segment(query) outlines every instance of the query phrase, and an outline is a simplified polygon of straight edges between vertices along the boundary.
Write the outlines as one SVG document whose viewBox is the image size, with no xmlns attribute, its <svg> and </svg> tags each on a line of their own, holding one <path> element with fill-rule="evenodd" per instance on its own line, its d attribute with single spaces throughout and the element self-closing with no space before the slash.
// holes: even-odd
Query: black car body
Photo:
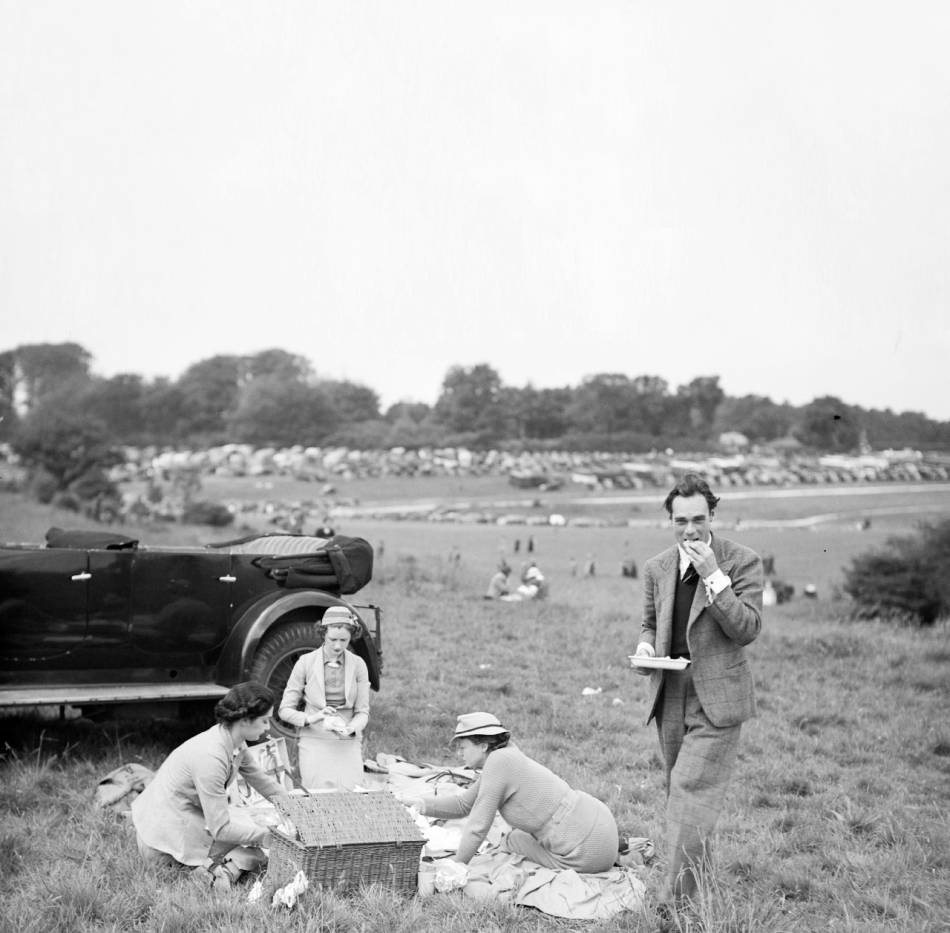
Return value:
<svg viewBox="0 0 950 933">
<path fill-rule="evenodd" d="M 280 696 L 296 658 L 322 644 L 318 622 L 329 605 L 347 605 L 362 617 L 364 630 L 350 647 L 367 662 L 372 688 L 379 690 L 381 610 L 374 606 L 354 606 L 345 599 L 367 583 L 372 573 L 372 548 L 362 539 L 339 536 L 326 540 L 284 535 L 266 536 L 209 547 L 146 547 L 131 539 L 99 533 L 64 533 L 52 528 L 45 545 L 0 545 L 0 705 L 88 704 L 204 698 L 223 694 L 228 687 L 251 678 L 268 684 Z"/>
</svg>

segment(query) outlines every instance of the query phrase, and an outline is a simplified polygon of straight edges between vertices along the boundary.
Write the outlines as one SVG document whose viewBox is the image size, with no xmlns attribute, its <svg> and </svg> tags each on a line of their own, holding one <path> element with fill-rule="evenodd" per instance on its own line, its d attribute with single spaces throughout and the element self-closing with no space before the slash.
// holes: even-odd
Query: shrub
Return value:
<svg viewBox="0 0 950 933">
<path fill-rule="evenodd" d="M 29 485 L 30 492 L 35 499 L 42 504 L 50 504 L 55 496 L 59 489 L 59 483 L 54 475 L 42 468 L 38 468 L 32 474 L 30 478 Z"/>
<path fill-rule="evenodd" d="M 115 498 L 119 495 L 115 483 L 110 480 L 100 468 L 92 467 L 84 472 L 69 485 L 69 491 L 82 500 L 89 500 L 101 497 Z"/>
<path fill-rule="evenodd" d="M 79 512 L 81 508 L 81 502 L 78 496 L 71 492 L 59 492 L 53 497 L 52 504 L 56 507 L 68 511 Z"/>
<path fill-rule="evenodd" d="M 197 500 L 187 505 L 182 514 L 182 521 L 189 524 L 200 524 L 221 527 L 229 525 L 233 522 L 234 516 L 223 504 L 202 500 Z"/>
<path fill-rule="evenodd" d="M 904 619 L 928 626 L 950 612 L 950 519 L 935 524 L 921 526 L 916 535 L 890 537 L 882 549 L 856 556 L 845 570 L 844 590 L 854 600 L 859 617 L 883 616 Z"/>
</svg>

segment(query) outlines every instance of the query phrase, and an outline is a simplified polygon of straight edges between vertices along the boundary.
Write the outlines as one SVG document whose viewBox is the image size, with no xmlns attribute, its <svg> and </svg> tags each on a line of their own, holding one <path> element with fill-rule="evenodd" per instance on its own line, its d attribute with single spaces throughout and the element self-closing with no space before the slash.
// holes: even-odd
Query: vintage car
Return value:
<svg viewBox="0 0 950 933">
<path fill-rule="evenodd" d="M 377 606 L 355 606 L 346 600 L 372 578 L 372 548 L 364 539 L 340 536 L 325 539 L 296 535 L 265 535 L 203 547 L 150 547 L 111 532 L 49 530 L 45 545 L 0 545 L 0 706 L 49 705 L 86 707 L 104 704 L 199 700 L 223 695 L 231 685 L 250 679 L 264 682 L 280 696 L 296 658 L 322 643 L 318 622 L 328 606 L 347 605 L 362 618 L 363 630 L 350 647 L 367 662 L 372 689 L 378 690 L 381 667 L 381 611 Z"/>
</svg>

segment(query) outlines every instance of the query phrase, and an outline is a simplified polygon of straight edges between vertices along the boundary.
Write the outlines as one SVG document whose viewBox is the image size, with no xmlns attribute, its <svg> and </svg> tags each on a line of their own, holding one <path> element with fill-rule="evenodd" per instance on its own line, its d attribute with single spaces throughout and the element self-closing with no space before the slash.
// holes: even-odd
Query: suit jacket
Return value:
<svg viewBox="0 0 950 933">
<path fill-rule="evenodd" d="M 327 705 L 325 693 L 324 666 L 325 660 L 323 650 L 319 648 L 300 657 L 295 664 L 287 683 L 278 711 L 279 717 L 287 722 L 302 728 L 314 728 L 306 725 L 306 716 L 323 710 Z M 361 658 L 348 650 L 343 652 L 344 692 L 346 707 L 354 711 L 354 719 L 361 716 L 358 726 L 361 731 L 368 720 L 369 704 L 369 682 L 367 666 Z M 304 710 L 297 709 L 302 699 L 304 703 Z"/>
<path fill-rule="evenodd" d="M 694 686 L 704 711 L 715 726 L 736 725 L 756 714 L 753 681 L 743 648 L 758 636 L 761 626 L 763 575 L 761 558 L 744 545 L 713 535 L 711 545 L 719 567 L 731 580 L 731 585 L 717 595 L 709 605 L 702 580 L 697 586 L 687 625 L 687 635 Z M 644 605 L 640 641 L 652 644 L 657 656 L 669 655 L 672 638 L 673 609 L 679 566 L 679 551 L 675 545 L 647 562 L 644 567 Z M 651 676 L 650 712 L 646 723 L 654 717 L 665 672 L 657 669 Z"/>
</svg>

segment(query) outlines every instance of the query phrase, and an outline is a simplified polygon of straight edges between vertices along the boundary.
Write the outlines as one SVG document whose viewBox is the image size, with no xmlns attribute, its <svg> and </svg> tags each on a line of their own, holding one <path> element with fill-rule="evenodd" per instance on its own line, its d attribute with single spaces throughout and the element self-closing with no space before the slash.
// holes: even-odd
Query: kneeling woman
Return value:
<svg viewBox="0 0 950 933">
<path fill-rule="evenodd" d="M 352 637 L 360 632 L 360 622 L 346 606 L 332 606 L 325 611 L 320 624 L 323 634 L 323 647 L 301 656 L 294 665 L 279 706 L 279 718 L 298 727 L 298 754 L 301 782 L 308 789 L 336 788 L 351 789 L 363 780 L 362 735 L 369 718 L 369 675 L 365 662 L 348 648 Z"/>
<path fill-rule="evenodd" d="M 239 774 L 267 799 L 286 794 L 286 789 L 260 768 L 248 752 L 246 742 L 260 738 L 267 730 L 274 703 L 273 693 L 264 686 L 250 681 L 233 687 L 215 706 L 216 725 L 184 742 L 165 759 L 154 778 L 132 804 L 132 819 L 136 829 L 139 851 L 148 863 L 190 865 L 199 871 L 195 878 L 211 887 L 226 888 L 246 871 L 261 869 L 267 860 L 260 847 L 268 847 L 268 831 L 228 805 L 228 789 Z"/>
<path fill-rule="evenodd" d="M 614 819 L 606 805 L 584 792 L 574 790 L 550 770 L 528 757 L 510 742 L 510 732 L 492 715 L 481 711 L 459 716 L 453 739 L 466 767 L 482 771 L 479 779 L 462 794 L 443 796 L 427 795 L 421 798 L 403 798 L 404 803 L 415 805 L 428 817 L 450 819 L 468 815 L 456 858 L 463 863 L 469 862 L 486 836 L 497 811 L 513 828 L 501 845 L 509 851 L 552 869 L 568 868 L 585 873 L 607 871 L 618 858 L 618 830 Z"/>
</svg>

